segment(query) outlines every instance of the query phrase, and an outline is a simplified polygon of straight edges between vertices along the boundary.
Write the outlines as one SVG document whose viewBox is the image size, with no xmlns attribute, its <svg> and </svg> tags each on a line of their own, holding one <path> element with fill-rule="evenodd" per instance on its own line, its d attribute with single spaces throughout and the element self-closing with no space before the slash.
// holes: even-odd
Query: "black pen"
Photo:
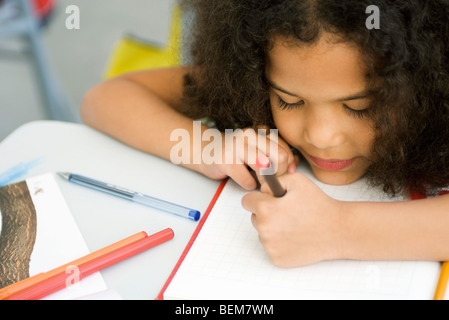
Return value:
<svg viewBox="0 0 449 320">
<path fill-rule="evenodd" d="M 261 175 L 262 175 L 269 186 L 275 197 L 282 197 L 286 194 L 286 190 L 282 187 L 277 178 L 275 174 L 274 170 L 270 161 L 267 156 L 258 156 L 256 163 L 256 167 L 261 171 L 259 171 Z"/>
</svg>

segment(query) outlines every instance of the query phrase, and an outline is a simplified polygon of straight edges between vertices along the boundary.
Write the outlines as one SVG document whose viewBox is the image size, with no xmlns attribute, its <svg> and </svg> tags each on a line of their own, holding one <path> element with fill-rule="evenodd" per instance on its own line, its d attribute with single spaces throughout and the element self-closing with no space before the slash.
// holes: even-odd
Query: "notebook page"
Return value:
<svg viewBox="0 0 449 320">
<path fill-rule="evenodd" d="M 271 263 L 258 239 L 258 235 L 251 223 L 251 213 L 241 208 L 241 199 L 246 192 L 231 180 L 226 185 L 187 256 L 164 294 L 164 299 L 343 299 L 432 299 L 439 275 L 440 265 L 434 262 L 376 261 L 328 261 L 309 266 L 291 269 L 278 268 Z M 311 178 L 329 195 L 340 200 L 369 201 L 399 201 L 404 197 L 391 199 L 378 190 L 373 190 L 367 187 L 363 180 L 347 186 L 333 186 L 325 185 Z M 303 165 L 297 170 L 312 178 L 310 169 Z"/>
</svg>

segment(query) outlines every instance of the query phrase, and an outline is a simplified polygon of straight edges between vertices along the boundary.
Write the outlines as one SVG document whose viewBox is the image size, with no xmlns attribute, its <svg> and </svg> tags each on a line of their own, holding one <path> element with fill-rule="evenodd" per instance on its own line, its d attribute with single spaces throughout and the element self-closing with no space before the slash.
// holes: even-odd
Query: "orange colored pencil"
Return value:
<svg viewBox="0 0 449 320">
<path fill-rule="evenodd" d="M 140 240 L 136 242 L 93 260 L 79 266 L 78 274 L 79 278 L 76 280 L 81 280 L 90 275 L 143 252 L 174 238 L 174 233 L 172 229 L 168 228 L 157 233 Z M 73 284 L 71 281 L 67 281 L 70 276 L 64 273 L 61 273 L 42 282 L 7 298 L 7 300 L 38 300 L 67 287 Z"/>
<path fill-rule="evenodd" d="M 434 296 L 434 300 L 444 300 L 446 290 L 449 279 L 449 262 L 444 262 L 442 266 L 442 267 L 439 280 L 436 291 Z"/>
<path fill-rule="evenodd" d="M 147 237 L 147 233 L 142 231 L 142 232 L 136 234 L 111 245 L 94 252 L 74 261 L 52 270 L 44 273 L 40 273 L 32 277 L 23 280 L 1 289 L 0 290 L 0 300 L 4 300 L 11 296 L 16 294 L 22 291 L 38 284 L 50 278 L 60 274 L 65 273 L 68 267 L 73 266 L 80 266 L 87 263 L 134 243 Z"/>
</svg>

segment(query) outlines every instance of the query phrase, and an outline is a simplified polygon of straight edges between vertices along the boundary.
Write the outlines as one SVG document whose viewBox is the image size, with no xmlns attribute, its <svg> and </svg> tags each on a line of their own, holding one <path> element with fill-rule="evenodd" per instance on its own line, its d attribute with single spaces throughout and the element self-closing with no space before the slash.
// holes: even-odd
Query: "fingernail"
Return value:
<svg viewBox="0 0 449 320">
<path fill-rule="evenodd" d="M 294 173 L 296 170 L 296 165 L 295 163 L 291 163 L 289 166 L 287 171 L 289 172 L 287 173 Z"/>
</svg>

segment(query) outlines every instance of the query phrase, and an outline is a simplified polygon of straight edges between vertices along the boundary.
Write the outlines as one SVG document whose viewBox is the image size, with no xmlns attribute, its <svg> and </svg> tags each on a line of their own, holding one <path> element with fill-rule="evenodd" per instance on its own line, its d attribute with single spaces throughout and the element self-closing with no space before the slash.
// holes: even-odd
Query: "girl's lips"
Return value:
<svg viewBox="0 0 449 320">
<path fill-rule="evenodd" d="M 358 158 L 355 158 L 347 160 L 327 160 L 314 157 L 309 155 L 309 158 L 319 167 L 326 170 L 333 171 L 339 171 L 344 169 L 348 167 L 353 164 L 356 160 Z"/>
</svg>

